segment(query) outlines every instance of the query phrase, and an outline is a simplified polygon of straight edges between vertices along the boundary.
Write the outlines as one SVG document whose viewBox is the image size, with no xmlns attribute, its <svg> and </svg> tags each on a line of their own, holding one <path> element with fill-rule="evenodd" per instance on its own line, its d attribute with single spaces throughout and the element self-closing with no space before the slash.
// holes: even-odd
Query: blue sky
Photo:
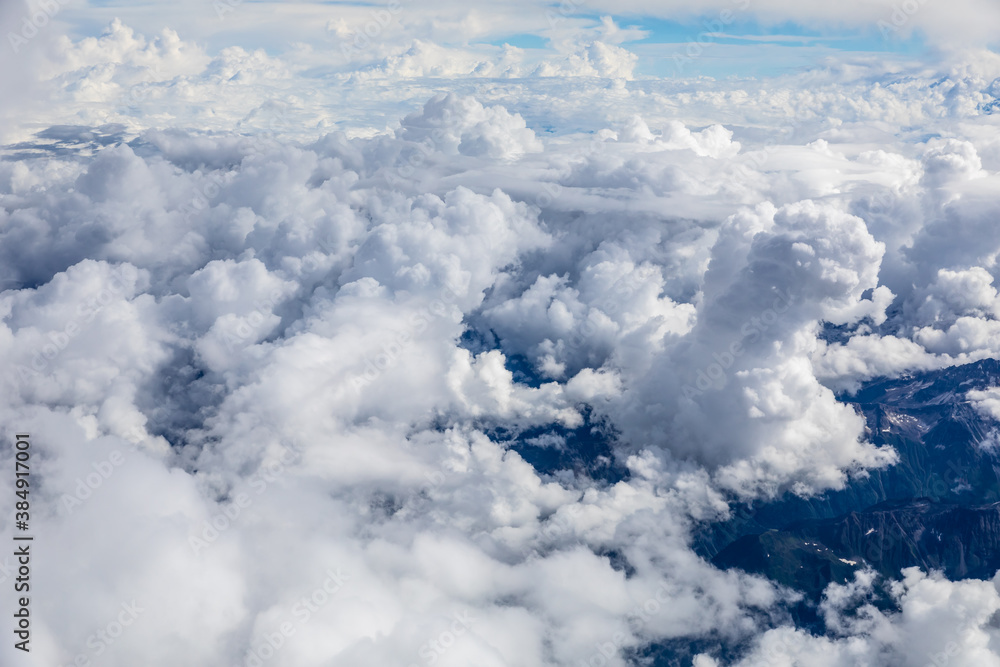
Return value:
<svg viewBox="0 0 1000 667">
<path fill-rule="evenodd" d="M 716 78 L 778 75 L 813 66 L 831 56 L 849 56 L 853 54 L 875 54 L 888 59 L 913 59 L 928 55 L 929 49 L 923 37 L 917 30 L 907 37 L 884 37 L 875 25 L 865 31 L 840 29 L 821 32 L 788 22 L 778 25 L 764 25 L 754 20 L 733 20 L 720 31 L 716 31 L 719 19 L 717 15 L 708 15 L 691 20 L 680 21 L 638 16 L 613 16 L 615 24 L 624 28 L 635 28 L 646 32 L 645 38 L 626 42 L 621 45 L 640 56 L 636 75 L 661 77 L 690 76 L 710 76 Z M 541 35 L 522 33 L 490 41 L 497 45 L 506 43 L 524 49 L 547 49 L 548 41 Z M 595 15 L 588 17 L 598 24 L 602 17 Z"/>
<path fill-rule="evenodd" d="M 909 60 L 927 58 L 931 50 L 918 27 L 884 37 L 875 22 L 851 26 L 844 24 L 820 30 L 791 21 L 764 23 L 748 10 L 732 12 L 728 23 L 719 12 L 673 19 L 658 18 L 638 13 L 610 15 L 617 27 L 645 35 L 619 44 L 640 57 L 634 74 L 640 77 L 767 77 L 813 67 L 834 56 L 839 60 L 857 55 L 875 55 L 884 60 Z M 182 2 L 188 12 L 171 14 L 171 23 L 183 39 L 201 42 L 211 52 L 235 44 L 250 49 L 263 48 L 273 55 L 287 50 L 293 42 L 302 41 L 322 47 L 331 45 L 324 24 L 344 16 L 360 25 L 385 4 L 338 3 L 334 6 L 316 3 L 260 3 L 244 0 L 222 21 L 210 2 Z M 428 35 L 420 12 L 403 18 L 401 42 L 416 38 L 451 46 L 497 45 L 508 44 L 542 54 L 554 50 L 549 37 L 566 38 L 569 21 L 554 32 L 540 10 L 520 17 L 508 15 L 481 23 L 473 33 L 458 30 Z M 157 34 L 166 21 L 165 7 L 157 3 L 124 3 L 119 0 L 89 0 L 90 11 L 64 10 L 74 36 L 97 35 L 114 16 L 147 35 Z M 592 33 L 608 14 L 582 11 L 571 15 L 573 28 Z"/>
<path fill-rule="evenodd" d="M 629 48 L 642 56 L 636 73 L 657 76 L 671 76 L 680 63 L 685 75 L 730 76 L 769 76 L 808 66 L 835 53 L 842 56 L 851 53 L 877 53 L 885 57 L 917 57 L 927 51 L 922 37 L 916 34 L 907 39 L 885 39 L 875 28 L 866 32 L 852 31 L 830 31 L 822 33 L 791 23 L 773 26 L 763 26 L 755 21 L 734 21 L 721 32 L 711 31 L 713 17 L 705 17 L 692 23 L 648 18 L 631 21 L 626 17 L 615 17 L 620 25 L 637 25 L 650 33 L 647 38 L 630 44 Z"/>
</svg>

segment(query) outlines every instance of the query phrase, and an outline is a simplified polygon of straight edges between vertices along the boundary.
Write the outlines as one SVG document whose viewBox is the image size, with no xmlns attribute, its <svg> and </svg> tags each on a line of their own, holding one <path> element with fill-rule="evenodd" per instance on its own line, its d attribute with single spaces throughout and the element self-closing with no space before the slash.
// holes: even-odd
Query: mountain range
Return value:
<svg viewBox="0 0 1000 667">
<path fill-rule="evenodd" d="M 1000 361 L 989 359 L 972 364 L 866 383 L 856 394 L 839 397 L 865 416 L 871 443 L 892 445 L 900 455 L 898 464 L 852 481 L 845 489 L 809 499 L 788 496 L 774 503 L 738 507 L 732 520 L 707 527 L 700 535 L 698 550 L 718 566 L 758 573 L 805 593 L 807 606 L 816 604 L 828 583 L 849 581 L 859 568 L 871 567 L 888 579 L 899 578 L 901 569 L 912 566 L 941 570 L 949 579 L 990 578 L 1000 567 L 1000 455 L 996 449 L 996 423 L 976 411 L 967 398 L 968 392 L 1000 385 Z"/>
</svg>

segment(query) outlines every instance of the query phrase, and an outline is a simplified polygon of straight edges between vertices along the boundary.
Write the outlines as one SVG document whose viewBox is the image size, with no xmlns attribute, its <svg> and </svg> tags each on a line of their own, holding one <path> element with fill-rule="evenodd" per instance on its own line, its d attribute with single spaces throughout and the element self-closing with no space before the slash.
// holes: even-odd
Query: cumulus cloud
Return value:
<svg viewBox="0 0 1000 667">
<path fill-rule="evenodd" d="M 758 639 L 750 654 L 736 663 L 742 667 L 777 664 L 812 665 L 883 664 L 887 662 L 906 665 L 943 664 L 967 666 L 1000 664 L 994 648 L 998 638 L 991 619 L 1000 607 L 997 580 L 950 582 L 938 574 L 927 574 L 914 567 L 903 570 L 903 579 L 893 585 L 891 595 L 899 606 L 898 612 L 888 614 L 865 602 L 866 593 L 871 593 L 873 576 L 868 573 L 859 573 L 855 581 L 845 585 L 831 584 L 822 608 L 828 624 L 837 629 L 839 637 L 817 637 L 790 627 L 771 630 Z M 720 664 L 708 656 L 702 656 L 700 665 L 712 666 Z"/>
<path fill-rule="evenodd" d="M 424 106 L 421 112 L 408 115 L 401 122 L 397 135 L 402 139 L 420 144 L 429 143 L 433 150 L 452 155 L 459 153 L 463 155 L 508 159 L 516 158 L 529 151 L 540 151 L 542 146 L 520 115 L 510 113 L 503 107 L 485 107 L 473 98 L 462 98 L 449 94 L 435 97 Z"/>
</svg>

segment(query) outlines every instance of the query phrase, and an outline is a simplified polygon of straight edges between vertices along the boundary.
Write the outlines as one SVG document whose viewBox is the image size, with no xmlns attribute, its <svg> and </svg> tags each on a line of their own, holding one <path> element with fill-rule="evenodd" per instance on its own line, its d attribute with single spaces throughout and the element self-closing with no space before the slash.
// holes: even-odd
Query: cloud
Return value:
<svg viewBox="0 0 1000 667">
<path fill-rule="evenodd" d="M 230 45 L 215 50 L 166 29 L 152 40 L 115 21 L 102 36 L 58 40 L 37 83 L 61 102 L 22 124 L 0 167 L 0 354 L 5 364 L 3 422 L 32 433 L 39 479 L 33 522 L 48 544 L 39 562 L 38 653 L 54 665 L 101 657 L 110 665 L 238 664 L 309 665 L 346 664 L 628 664 L 628 656 L 673 638 L 747 650 L 735 664 L 925 663 L 944 653 L 956 664 L 996 663 L 990 619 L 1000 606 L 993 581 L 954 582 L 914 569 L 888 585 L 896 611 L 875 607 L 873 574 L 826 590 L 823 637 L 788 624 L 799 595 L 759 577 L 715 568 L 691 549 L 695 530 L 728 517 L 733 501 L 764 502 L 786 492 L 812 497 L 896 463 L 896 451 L 866 441 L 864 419 L 836 396 L 868 379 L 957 364 L 999 353 L 996 286 L 996 146 L 983 104 L 1000 69 L 986 56 L 932 70 L 858 61 L 766 81 L 642 80 L 628 43 L 643 31 L 587 18 L 588 33 L 552 33 L 553 53 L 395 36 L 352 60 L 301 43 L 285 52 Z M 801 21 L 875 21 L 889 5 L 801 7 L 769 2 L 754 11 Z M 552 469 L 545 456 L 584 439 L 601 445 L 602 466 Z M 928 3 L 911 20 L 943 40 L 953 25 Z M 90 638 L 113 628 L 124 608 L 143 609 L 99 655 Z M 494 30 L 472 11 L 454 13 L 438 30 Z M 974 408 L 995 417 L 994 394 L 970 393 Z M 245 3 L 225 20 L 250 23 L 259 3 Z M 706 652 L 695 665 L 721 664 Z M 274 19 L 287 26 L 292 5 Z"/>
<path fill-rule="evenodd" d="M 903 579 L 893 585 L 892 595 L 899 608 L 899 612 L 887 614 L 864 601 L 872 586 L 871 576 L 859 572 L 855 581 L 844 586 L 832 584 L 823 605 L 828 624 L 832 620 L 843 636 L 837 638 L 817 637 L 789 627 L 772 630 L 761 637 L 749 655 L 735 663 L 741 667 L 786 663 L 837 666 L 894 660 L 907 665 L 943 663 L 951 665 L 997 665 L 1000 661 L 990 646 L 998 639 L 989 619 L 1000 607 L 996 581 L 975 581 L 950 582 L 938 574 L 927 574 L 914 567 L 903 570 Z M 719 664 L 705 655 L 702 665 Z"/>
<path fill-rule="evenodd" d="M 461 98 L 454 95 L 437 95 L 424 106 L 422 112 L 410 114 L 402 120 L 398 135 L 402 139 L 419 144 L 430 143 L 431 149 L 442 153 L 497 158 L 509 160 L 519 157 L 526 152 L 536 152 L 541 150 L 542 144 L 537 140 L 533 131 L 527 128 L 523 118 L 500 107 L 486 108 L 473 98 Z"/>
</svg>

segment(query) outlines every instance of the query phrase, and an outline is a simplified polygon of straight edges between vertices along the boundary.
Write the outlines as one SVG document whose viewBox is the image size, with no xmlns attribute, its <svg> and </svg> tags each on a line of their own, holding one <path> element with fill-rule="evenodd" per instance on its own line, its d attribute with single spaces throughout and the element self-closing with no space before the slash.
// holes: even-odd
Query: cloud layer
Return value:
<svg viewBox="0 0 1000 667">
<path fill-rule="evenodd" d="M 512 49 L 461 55 L 433 42 L 389 43 L 344 62 L 301 49 L 279 55 L 233 47 L 214 53 L 167 30 L 151 39 L 116 21 L 100 37 L 60 38 L 37 62 L 38 87 L 73 113 L 50 111 L 12 127 L 0 171 L 0 347 L 4 424 L 32 435 L 38 478 L 32 521 L 38 534 L 35 665 L 133 665 L 626 665 L 648 646 L 683 637 L 707 646 L 694 665 L 738 664 L 923 665 L 944 654 L 952 665 L 1000 664 L 994 616 L 1000 605 L 995 581 L 953 581 L 911 569 L 890 585 L 895 610 L 874 607 L 874 574 L 826 590 L 823 637 L 793 626 L 788 611 L 799 596 L 760 577 L 716 569 L 691 549 L 693 530 L 728 516 L 730 503 L 819 494 L 896 463 L 896 452 L 867 442 L 863 418 L 836 396 L 870 378 L 963 363 L 1000 354 L 996 276 L 999 148 L 990 111 L 1000 67 L 993 53 L 966 54 L 937 71 L 852 62 L 769 81 L 633 81 L 635 60 L 610 20 L 536 61 Z M 589 434 L 607 445 L 604 477 L 589 469 L 544 470 L 517 452 L 524 441 L 559 452 L 569 432 Z M 808 13 L 771 2 L 759 10 L 818 21 L 834 8 Z M 984 415 L 996 415 L 996 397 L 983 391 L 968 397 Z M 914 19 L 934 26 L 940 11 L 927 4 Z"/>
</svg>

